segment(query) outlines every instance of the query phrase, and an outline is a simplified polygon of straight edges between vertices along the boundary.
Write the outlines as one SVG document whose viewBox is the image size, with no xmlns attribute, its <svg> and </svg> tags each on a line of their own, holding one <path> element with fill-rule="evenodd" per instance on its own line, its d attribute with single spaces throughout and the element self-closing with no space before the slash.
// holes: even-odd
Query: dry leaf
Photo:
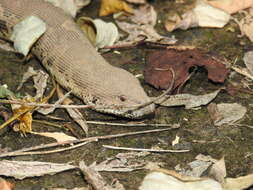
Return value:
<svg viewBox="0 0 253 190">
<path fill-rule="evenodd" d="M 1 160 L 0 163 L 0 175 L 9 177 L 13 177 L 20 180 L 29 177 L 33 177 L 47 175 L 53 175 L 60 172 L 76 168 L 77 167 L 72 165 L 66 164 L 52 163 L 48 162 L 28 161 L 17 161 Z"/>
<path fill-rule="evenodd" d="M 223 186 L 226 175 L 226 169 L 224 157 L 221 158 L 221 159 L 215 162 L 212 166 L 210 171 L 210 175 L 214 177 L 214 179 L 221 183 Z"/>
<path fill-rule="evenodd" d="M 244 190 L 249 188 L 249 187 L 253 185 L 253 174 L 250 174 L 246 176 L 242 176 L 237 178 L 226 178 L 225 183 L 223 187 L 223 190 Z"/>
<path fill-rule="evenodd" d="M 70 141 L 77 140 L 75 137 L 67 135 L 61 132 L 30 132 L 33 134 L 39 135 L 47 137 L 53 138 L 58 142 Z"/>
<path fill-rule="evenodd" d="M 101 5 L 99 13 L 99 16 L 107 16 L 111 14 L 116 13 L 123 11 L 128 13 L 132 13 L 133 11 L 131 7 L 129 7 L 129 5 L 125 2 L 122 0 L 101 0 Z"/>
<path fill-rule="evenodd" d="M 179 143 L 180 137 L 176 135 L 175 139 L 172 141 L 172 146 L 173 146 Z"/>
<path fill-rule="evenodd" d="M 158 34 L 154 27 L 156 23 L 157 19 L 157 14 L 153 6 L 147 4 L 147 5 L 140 6 L 139 8 L 134 10 L 132 16 L 127 17 L 127 19 L 125 19 L 119 18 L 116 22 L 120 29 L 128 33 L 128 37 L 119 43 L 117 44 L 128 43 L 132 43 L 140 40 L 144 38 L 143 37 L 144 35 L 147 39 L 145 40 L 153 41 L 157 41 L 161 40 L 165 41 L 165 43 L 169 44 L 173 44 L 177 41 L 173 38 L 165 37 Z"/>
<path fill-rule="evenodd" d="M 7 181 L 0 177 L 0 190 L 12 190 L 14 186 L 13 184 Z"/>
<path fill-rule="evenodd" d="M 181 178 L 179 177 L 183 177 L 179 174 L 176 174 L 176 176 L 165 174 L 167 173 L 159 172 L 152 172 L 145 177 L 140 187 L 139 186 L 139 190 L 190 190 L 222 190 L 222 188 L 220 184 L 214 180 L 207 178 L 197 178 L 194 180 L 185 181 L 185 177 Z"/>
<path fill-rule="evenodd" d="M 253 74 L 253 51 L 248 51 L 250 52 L 246 52 L 244 55 L 243 59 L 244 63 L 251 74 Z"/>
<path fill-rule="evenodd" d="M 107 23 L 100 19 L 96 19 L 92 20 L 91 18 L 85 17 L 80 17 L 79 19 L 78 17 L 77 23 L 82 30 L 86 35 L 93 45 L 97 47 L 98 48 L 102 48 L 106 46 L 110 46 L 112 45 L 118 40 L 119 36 L 118 30 L 115 24 L 110 22 Z"/>
<path fill-rule="evenodd" d="M 186 109 L 196 108 L 197 107 L 208 104 L 209 103 L 216 98 L 217 94 L 221 91 L 219 90 L 214 91 L 214 92 L 203 95 L 199 95 L 197 96 L 189 94 L 181 94 L 165 96 L 165 97 L 156 102 L 155 103 L 159 105 L 168 107 L 179 106 L 185 106 Z"/>
<path fill-rule="evenodd" d="M 180 16 L 176 14 L 174 15 L 170 15 L 165 22 L 165 28 L 170 32 L 176 29 L 181 29 L 185 30 L 189 28 L 200 26 L 201 27 L 211 27 L 220 28 L 227 24 L 229 22 L 230 18 L 230 14 L 227 13 L 220 9 L 215 8 L 211 6 L 204 0 L 198 0 L 196 6 L 192 10 L 188 11 L 182 15 Z"/>
<path fill-rule="evenodd" d="M 67 111 L 72 119 L 82 128 L 86 135 L 88 135 L 88 130 L 89 128 L 84 117 L 80 111 L 78 110 L 80 109 L 72 108 L 66 108 Z M 66 105 L 68 105 L 73 103 L 73 101 L 67 97 L 63 100 L 63 104 Z M 62 91 L 58 85 L 57 89 L 57 93 L 60 99 L 62 99 L 64 96 Z"/>
<path fill-rule="evenodd" d="M 252 43 L 253 41 L 253 11 L 252 9 L 248 12 L 243 12 L 245 13 L 245 17 L 244 17 L 239 21 L 235 18 L 234 17 L 234 21 L 236 21 L 239 26 L 239 27 L 241 31 L 241 35 L 239 36 L 243 36 L 246 35 L 251 41 Z"/>
<path fill-rule="evenodd" d="M 232 14 L 244 9 L 251 7 L 253 4 L 253 0 L 210 0 L 206 2 L 214 7 L 221 9 L 230 14 Z"/>
<path fill-rule="evenodd" d="M 40 18 L 33 16 L 29 16 L 14 26 L 12 35 L 10 39 L 14 42 L 14 47 L 17 51 L 25 56 L 27 56 L 27 55 L 35 42 L 45 33 L 46 29 L 46 24 Z"/>
<path fill-rule="evenodd" d="M 242 118 L 243 118 L 247 111 L 246 107 L 243 106 L 239 104 L 235 103 L 220 103 L 222 104 L 217 104 L 217 110 L 219 117 L 216 118 L 216 117 L 211 116 L 211 118 L 215 118 L 217 119 L 213 121 L 215 126 L 220 126 L 224 124 L 230 124 L 235 122 Z M 211 114 L 213 113 L 208 113 Z"/>
</svg>

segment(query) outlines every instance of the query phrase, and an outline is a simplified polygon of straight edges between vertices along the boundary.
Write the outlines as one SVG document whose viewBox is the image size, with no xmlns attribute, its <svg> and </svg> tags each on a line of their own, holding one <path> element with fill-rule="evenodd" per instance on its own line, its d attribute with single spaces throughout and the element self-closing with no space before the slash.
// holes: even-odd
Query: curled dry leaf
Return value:
<svg viewBox="0 0 253 190">
<path fill-rule="evenodd" d="M 222 159 L 216 161 L 212 166 L 210 170 L 210 173 L 209 174 L 213 176 L 215 180 L 221 183 L 222 184 L 224 184 L 225 181 L 224 181 L 227 174 L 226 173 L 226 169 L 224 157 L 220 158 Z"/>
<path fill-rule="evenodd" d="M 101 0 L 101 4 L 99 14 L 99 16 L 107 16 L 111 14 L 116 13 L 123 11 L 127 13 L 132 13 L 133 10 L 132 9 L 125 1 L 121 0 Z"/>
<path fill-rule="evenodd" d="M 174 85 L 172 91 L 180 87 L 186 82 L 189 77 L 189 68 L 196 66 L 204 67 L 208 72 L 208 78 L 214 82 L 223 83 L 226 78 L 229 71 L 224 64 L 216 60 L 196 49 L 192 49 L 180 50 L 171 49 L 169 50 L 161 50 L 152 52 L 147 56 L 146 61 L 147 62 L 146 67 L 144 71 L 144 78 L 146 82 L 158 89 L 167 89 L 171 84 L 173 75 L 171 72 L 171 68 L 175 74 L 174 82 L 175 80 Z"/>
<path fill-rule="evenodd" d="M 29 52 L 34 43 L 45 33 L 46 29 L 46 24 L 40 18 L 33 16 L 29 16 L 14 26 L 13 32 L 12 35 L 10 39 L 14 42 L 14 47 L 17 51 L 25 56 L 27 56 L 27 55 Z"/>
<path fill-rule="evenodd" d="M 143 4 L 147 3 L 146 0 L 126 0 L 127 2 L 137 4 Z"/>
<path fill-rule="evenodd" d="M 89 18 L 85 17 L 80 17 L 77 21 L 77 23 L 86 35 L 93 45 L 94 45 L 98 48 L 102 48 L 106 46 L 110 46 L 112 45 L 118 40 L 119 36 L 118 30 L 114 23 L 108 22 L 110 23 L 107 23 L 100 19 L 95 19 L 93 20 Z"/>
</svg>

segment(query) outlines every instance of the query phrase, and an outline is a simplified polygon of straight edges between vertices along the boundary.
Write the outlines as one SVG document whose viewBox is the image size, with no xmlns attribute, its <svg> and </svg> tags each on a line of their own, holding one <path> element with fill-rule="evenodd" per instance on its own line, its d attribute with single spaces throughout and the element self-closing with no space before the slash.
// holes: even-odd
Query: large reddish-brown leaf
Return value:
<svg viewBox="0 0 253 190">
<path fill-rule="evenodd" d="M 145 69 L 144 74 L 145 81 L 153 86 L 158 89 L 167 89 L 170 85 L 172 81 L 172 75 L 171 69 L 173 70 L 175 75 L 174 84 L 172 91 L 183 85 L 189 76 L 189 69 L 196 66 L 203 67 L 208 71 L 208 78 L 214 82 L 223 83 L 229 71 L 224 64 L 221 63 L 209 56 L 196 49 L 179 50 L 173 49 L 168 50 L 161 50 L 152 52 L 148 55 L 146 60 L 147 64 Z"/>
</svg>

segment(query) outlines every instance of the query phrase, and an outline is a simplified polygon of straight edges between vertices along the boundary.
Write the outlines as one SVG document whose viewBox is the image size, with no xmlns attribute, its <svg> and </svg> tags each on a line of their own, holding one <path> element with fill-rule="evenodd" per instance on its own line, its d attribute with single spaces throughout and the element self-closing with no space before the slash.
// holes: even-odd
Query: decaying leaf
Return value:
<svg viewBox="0 0 253 190">
<path fill-rule="evenodd" d="M 177 15 L 177 14 L 168 16 L 170 17 L 165 21 L 165 28 L 170 32 L 176 29 L 181 29 L 185 30 L 189 28 L 201 26 L 199 27 L 209 27 L 220 28 L 227 24 L 229 22 L 230 18 L 230 14 L 229 14 L 222 10 L 214 7 L 210 5 L 204 0 L 198 0 L 195 7 L 192 10 L 188 11 L 181 16 Z"/>
<path fill-rule="evenodd" d="M 189 69 L 196 66 L 204 67 L 208 72 L 208 78 L 214 82 L 223 83 L 226 78 L 229 71 L 223 63 L 221 63 L 209 56 L 204 54 L 198 50 L 194 49 L 180 50 L 171 49 L 169 50 L 163 50 L 151 52 L 147 57 L 146 60 L 147 63 L 144 72 L 144 77 L 145 81 L 153 86 L 158 89 L 167 89 L 171 84 L 173 75 L 171 69 L 174 71 L 175 78 L 174 79 L 174 85 L 172 90 L 174 90 L 181 86 L 186 82 L 189 77 Z"/>
<path fill-rule="evenodd" d="M 34 98 L 34 99 L 38 99 L 43 97 L 45 91 L 47 86 L 47 83 L 49 76 L 48 74 L 41 70 L 34 70 L 33 67 L 29 67 L 27 71 L 27 72 L 24 73 L 22 80 L 17 89 L 18 90 L 20 90 L 24 84 L 28 79 L 32 77 L 33 78 L 34 86 L 36 90 L 36 94 Z"/>
<path fill-rule="evenodd" d="M 46 29 L 46 24 L 40 18 L 33 16 L 29 16 L 14 26 L 12 35 L 10 39 L 14 42 L 14 47 L 18 52 L 23 54 L 26 57 L 29 52 L 34 43 L 45 33 Z"/>
<path fill-rule="evenodd" d="M 47 137 L 53 138 L 58 142 L 70 141 L 77 140 L 75 137 L 67 135 L 61 132 L 30 132 L 33 134 L 39 135 Z"/>
<path fill-rule="evenodd" d="M 53 175 L 60 172 L 76 168 L 76 166 L 71 165 L 67 164 L 63 164 L 47 162 L 29 161 L 17 161 L 1 160 L 0 163 L 0 175 L 2 176 L 13 177 L 17 179 L 23 179 L 29 177 L 33 177 L 47 175 Z"/>
<path fill-rule="evenodd" d="M 143 153 L 139 152 L 141 153 L 121 153 L 117 154 L 114 158 L 108 158 L 104 161 L 98 164 L 95 161 L 92 165 L 88 166 L 90 167 L 97 171 L 106 171 L 125 172 L 130 172 L 141 168 L 147 163 L 143 160 L 136 159 L 136 158 L 145 156 L 150 153 L 145 152 Z"/>
<path fill-rule="evenodd" d="M 253 6 L 253 0 L 211 0 L 207 1 L 207 3 L 214 7 L 221 9 L 230 14 L 232 14 L 244 9 L 248 8 L 252 6 Z"/>
<path fill-rule="evenodd" d="M 153 41 L 157 41 L 162 40 L 169 44 L 173 44 L 177 41 L 173 38 L 169 38 L 158 34 L 154 28 L 155 25 L 157 20 L 157 14 L 153 6 L 147 4 L 147 5 L 140 6 L 139 8 L 134 10 L 132 15 L 128 17 L 125 19 L 116 20 L 116 22 L 120 29 L 128 33 L 128 37 L 120 42 L 121 43 L 132 43 L 141 40 L 144 35 L 147 39 L 145 40 Z"/>
<path fill-rule="evenodd" d="M 12 190 L 14 186 L 13 184 L 7 181 L 0 177 L 0 190 Z"/>
<path fill-rule="evenodd" d="M 244 55 L 243 59 L 244 63 L 251 74 L 253 74 L 253 51 L 248 51 L 250 52 L 246 52 Z"/>
<path fill-rule="evenodd" d="M 13 117 L 14 117 L 19 114 L 24 112 L 24 114 L 20 115 L 17 119 L 19 122 L 19 124 L 14 127 L 18 127 L 14 129 L 17 131 L 21 131 L 24 134 L 32 131 L 32 120 L 33 120 L 31 111 L 28 111 L 32 108 L 31 107 L 23 106 L 19 107 L 21 108 L 13 109 Z"/>
<path fill-rule="evenodd" d="M 87 124 L 85 119 L 81 112 L 78 109 L 74 108 L 66 108 L 67 111 L 72 119 L 82 128 L 86 135 L 88 135 L 88 128 L 89 130 L 88 124 Z M 62 91 L 58 85 L 57 87 L 57 93 L 60 99 L 61 99 L 65 96 L 64 95 Z M 66 105 L 68 105 L 73 103 L 73 101 L 67 97 L 63 100 L 63 104 Z"/>
<path fill-rule="evenodd" d="M 215 105 L 218 107 L 215 109 L 211 109 L 211 113 L 209 108 L 209 113 L 213 116 L 209 116 L 213 119 L 214 125 L 219 126 L 226 124 L 231 124 L 237 121 L 242 118 L 243 118 L 247 111 L 246 107 L 243 106 L 237 103 L 223 103 Z M 216 115 L 215 118 L 213 115 Z M 214 104 L 211 105 L 214 106 Z"/>
<path fill-rule="evenodd" d="M 114 23 L 109 22 L 107 23 L 100 19 L 95 19 L 93 20 L 87 17 L 80 17 L 79 19 L 78 17 L 77 23 L 82 30 L 86 35 L 93 45 L 94 45 L 98 48 L 102 48 L 106 46 L 110 46 L 112 45 L 118 40 L 119 36 L 118 30 Z"/>
<path fill-rule="evenodd" d="M 127 13 L 132 13 L 133 10 L 132 9 L 127 3 L 122 0 L 101 0 L 101 5 L 99 13 L 99 16 L 107 16 L 111 14 L 116 13 L 123 11 Z"/>
<path fill-rule="evenodd" d="M 8 89 L 7 85 L 0 85 L 0 98 L 14 98 L 15 96 L 15 94 L 11 91 Z"/>
<path fill-rule="evenodd" d="M 158 101 L 156 102 L 155 103 L 159 105 L 168 107 L 179 106 L 185 106 L 186 109 L 189 109 L 198 107 L 204 105 L 206 105 L 215 99 L 220 90 L 216 90 L 216 91 L 204 95 L 200 95 L 196 96 L 189 94 L 181 94 L 166 96 Z"/>
<path fill-rule="evenodd" d="M 237 23 L 238 24 L 241 31 L 241 36 L 245 36 L 244 35 L 248 37 L 252 43 L 253 41 L 253 9 L 250 9 L 249 12 L 243 12 L 245 13 L 245 17 L 244 17 L 240 20 L 234 19 Z"/>
<path fill-rule="evenodd" d="M 221 157 L 223 158 L 215 162 L 212 166 L 210 171 L 210 175 L 212 175 L 216 181 L 220 182 L 223 186 L 225 178 L 227 174 L 226 173 L 226 169 L 224 157 Z"/>
</svg>

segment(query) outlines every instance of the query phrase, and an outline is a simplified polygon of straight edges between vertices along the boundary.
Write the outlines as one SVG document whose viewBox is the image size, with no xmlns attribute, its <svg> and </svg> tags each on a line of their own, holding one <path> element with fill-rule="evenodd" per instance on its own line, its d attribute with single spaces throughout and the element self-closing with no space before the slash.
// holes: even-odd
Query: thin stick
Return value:
<svg viewBox="0 0 253 190">
<path fill-rule="evenodd" d="M 54 150 L 45 151 L 41 151 L 25 152 L 17 152 L 16 154 L 10 155 L 13 156 L 17 156 L 32 155 L 42 155 L 56 153 L 65 151 L 77 148 L 87 144 L 91 142 L 95 142 L 93 141 L 85 141 L 87 142 L 83 142 L 69 147 L 56 149 Z"/>
<path fill-rule="evenodd" d="M 120 147 L 112 146 L 108 145 L 104 145 L 102 146 L 109 149 L 118 150 L 127 150 L 134 151 L 147 152 L 151 152 L 166 153 L 181 153 L 188 152 L 191 150 L 168 150 L 152 149 L 148 149 L 136 148 Z"/>
<path fill-rule="evenodd" d="M 231 68 L 238 73 L 249 78 L 249 79 L 253 80 L 253 76 L 248 72 L 237 67 L 233 66 Z"/>
<path fill-rule="evenodd" d="M 18 150 L 1 154 L 0 153 L 0 158 L 4 157 L 13 156 L 18 156 L 18 154 L 22 152 L 33 151 L 41 149 L 50 148 L 58 146 L 68 145 L 70 144 L 79 143 L 87 141 L 96 141 L 100 140 L 116 138 L 121 137 L 131 136 L 136 135 L 145 134 L 158 132 L 167 131 L 179 128 L 179 126 L 175 126 L 170 128 L 160 129 L 150 130 L 133 132 L 117 134 L 113 135 L 100 136 L 92 137 L 85 138 L 76 140 L 60 142 L 60 143 L 58 142 L 46 144 L 44 144 L 32 147 L 26 148 L 25 148 Z"/>
<path fill-rule="evenodd" d="M 115 126 L 119 126 L 134 127 L 149 127 L 147 126 L 154 127 L 169 127 L 177 125 L 175 124 L 154 124 L 156 123 L 149 124 L 143 123 L 139 123 L 133 124 L 135 123 L 128 123 L 130 124 L 126 123 L 127 124 L 121 123 L 116 123 L 96 121 L 86 121 L 88 125 L 89 124 L 104 125 Z"/>
</svg>

